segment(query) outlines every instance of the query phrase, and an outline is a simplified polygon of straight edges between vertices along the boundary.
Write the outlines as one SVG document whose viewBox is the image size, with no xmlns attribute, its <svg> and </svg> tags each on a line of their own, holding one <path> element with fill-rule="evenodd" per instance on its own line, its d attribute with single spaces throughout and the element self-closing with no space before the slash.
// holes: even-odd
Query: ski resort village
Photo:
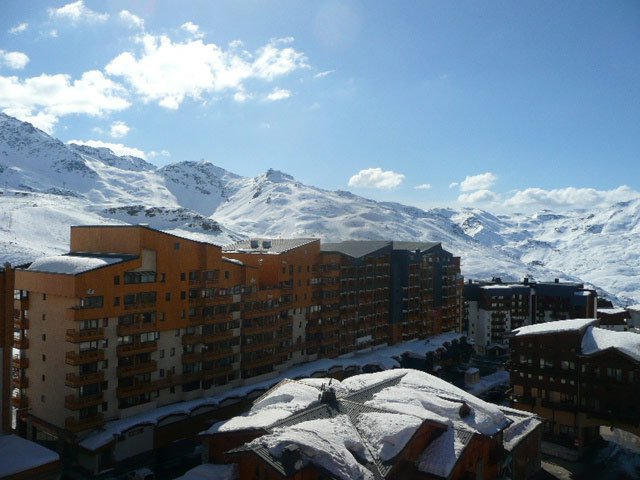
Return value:
<svg viewBox="0 0 640 480">
<path fill-rule="evenodd" d="M 0 480 L 640 480 L 640 2 L 580 0 L 517 2 L 341 0 L 181 0 L 2 0 L 0 10 Z"/>
</svg>

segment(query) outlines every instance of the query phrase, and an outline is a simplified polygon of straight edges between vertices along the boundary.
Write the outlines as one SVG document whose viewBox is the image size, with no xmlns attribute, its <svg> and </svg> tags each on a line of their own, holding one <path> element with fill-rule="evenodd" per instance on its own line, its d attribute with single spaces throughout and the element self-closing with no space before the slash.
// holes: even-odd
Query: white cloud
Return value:
<svg viewBox="0 0 640 480">
<path fill-rule="evenodd" d="M 104 68 L 109 75 L 123 77 L 142 98 L 146 102 L 156 102 L 167 109 L 178 109 L 186 97 L 202 102 L 204 94 L 227 91 L 234 92 L 236 101 L 242 101 L 251 97 L 246 91 L 243 82 L 252 78 L 271 80 L 299 69 L 307 67 L 304 55 L 290 47 L 280 48 L 281 40 L 273 40 L 253 55 L 246 51 L 225 50 L 213 43 L 206 44 L 200 39 L 183 42 L 173 42 L 168 36 L 155 36 L 147 34 L 137 38 L 142 47 L 139 55 L 129 52 L 122 53 L 115 58 Z"/>
<path fill-rule="evenodd" d="M 144 20 L 127 10 L 122 10 L 119 14 L 120 20 L 126 24 L 129 28 L 135 28 L 144 29 Z"/>
<path fill-rule="evenodd" d="M 242 103 L 252 98 L 252 95 L 247 93 L 244 89 L 245 88 L 240 88 L 239 90 L 234 93 L 233 97 L 236 102 Z"/>
<path fill-rule="evenodd" d="M 115 154 L 119 156 L 126 156 L 126 155 L 138 157 L 146 160 L 147 158 L 145 152 L 134 147 L 129 147 L 119 143 L 111 143 L 98 140 L 89 140 L 85 141 L 81 140 L 71 140 L 66 143 L 73 144 L 85 145 L 96 148 L 108 148 Z"/>
<path fill-rule="evenodd" d="M 148 159 L 154 159 L 160 157 L 171 157 L 171 155 L 169 151 L 165 150 L 160 150 L 162 151 L 151 151 L 147 153 Z"/>
<path fill-rule="evenodd" d="M 405 175 L 391 171 L 384 171 L 380 168 L 371 168 L 362 170 L 350 178 L 348 184 L 350 186 L 370 188 L 387 189 L 391 189 L 399 186 L 403 182 Z"/>
<path fill-rule="evenodd" d="M 449 184 L 449 189 L 452 189 L 458 186 L 460 184 L 457 182 L 453 182 Z"/>
<path fill-rule="evenodd" d="M 427 183 L 423 183 L 425 184 L 421 184 L 414 187 L 414 189 L 421 190 L 428 190 L 431 188 L 431 184 Z"/>
<path fill-rule="evenodd" d="M 546 190 L 539 188 L 528 188 L 524 190 L 516 192 L 504 202 L 505 206 L 518 208 L 535 206 L 538 207 L 589 207 L 605 203 L 613 203 L 631 200 L 639 197 L 640 193 L 633 190 L 627 186 L 621 186 L 612 190 L 598 190 L 591 188 L 583 188 L 569 187 L 560 189 Z"/>
<path fill-rule="evenodd" d="M 59 117 L 72 114 L 84 114 L 94 116 L 101 116 L 111 112 L 124 110 L 131 105 L 125 97 L 127 91 L 119 84 L 106 77 L 99 71 L 89 71 L 84 73 L 80 79 L 72 80 L 69 75 L 63 74 L 50 75 L 46 74 L 21 80 L 14 76 L 8 77 L 0 76 L 0 108 L 6 113 L 24 121 L 28 121 L 47 132 L 52 133 Z"/>
<path fill-rule="evenodd" d="M 285 99 L 290 98 L 292 94 L 289 90 L 276 88 L 274 90 L 267 95 L 266 99 L 270 101 L 276 101 Z"/>
<path fill-rule="evenodd" d="M 15 51 L 9 52 L 3 51 L 5 50 L 0 50 L 0 62 L 9 68 L 18 70 L 22 69 L 26 66 L 29 61 L 29 57 L 24 53 Z"/>
<path fill-rule="evenodd" d="M 15 26 L 8 30 L 8 33 L 16 35 L 25 32 L 28 28 L 29 24 L 25 22 L 24 22 Z"/>
<path fill-rule="evenodd" d="M 121 121 L 116 121 L 111 124 L 110 131 L 110 136 L 113 138 L 122 138 L 126 136 L 129 132 L 130 128 L 125 122 Z"/>
<path fill-rule="evenodd" d="M 109 17 L 109 15 L 105 13 L 99 13 L 92 10 L 85 6 L 83 0 L 79 0 L 65 5 L 57 9 L 49 8 L 49 15 L 53 18 L 71 21 L 73 23 L 77 23 L 82 21 L 93 22 L 105 22 Z"/>
<path fill-rule="evenodd" d="M 467 194 L 463 194 L 459 195 L 458 200 L 461 203 L 469 203 L 471 204 L 496 202 L 500 200 L 500 196 L 494 192 L 487 189 L 480 189 Z"/>
<path fill-rule="evenodd" d="M 314 77 L 315 78 L 322 78 L 334 73 L 335 73 L 335 70 L 329 70 L 327 71 L 323 71 L 315 74 Z"/>
<path fill-rule="evenodd" d="M 490 172 L 485 173 L 471 176 L 467 176 L 460 184 L 460 190 L 464 192 L 478 190 L 486 190 L 490 188 L 494 184 L 497 179 L 496 175 Z"/>
<path fill-rule="evenodd" d="M 203 38 L 204 34 L 200 29 L 199 25 L 196 24 L 190 21 L 187 22 L 181 25 L 181 28 L 192 35 L 195 38 Z"/>
<path fill-rule="evenodd" d="M 52 30 L 42 33 L 43 36 L 53 38 L 57 38 L 58 36 L 58 31 L 55 29 L 50 29 Z"/>
</svg>

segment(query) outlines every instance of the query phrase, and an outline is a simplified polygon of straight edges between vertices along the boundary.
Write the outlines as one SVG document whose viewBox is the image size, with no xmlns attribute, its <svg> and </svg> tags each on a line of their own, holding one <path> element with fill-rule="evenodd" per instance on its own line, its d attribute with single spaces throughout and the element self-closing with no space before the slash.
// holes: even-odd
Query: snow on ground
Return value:
<svg viewBox="0 0 640 480">
<path fill-rule="evenodd" d="M 34 442 L 25 439 L 16 435 L 0 435 L 0 478 L 4 478 L 10 476 L 55 462 L 59 460 L 58 454 Z"/>
<path fill-rule="evenodd" d="M 480 378 L 479 382 L 468 387 L 467 390 L 470 393 L 477 396 L 495 387 L 502 385 L 508 385 L 510 380 L 509 372 L 505 370 L 502 370 L 486 376 Z"/>
<path fill-rule="evenodd" d="M 216 464 L 201 464 L 188 471 L 182 476 L 177 478 L 176 480 L 238 480 L 238 470 L 237 465 L 233 464 L 226 465 Z"/>
</svg>

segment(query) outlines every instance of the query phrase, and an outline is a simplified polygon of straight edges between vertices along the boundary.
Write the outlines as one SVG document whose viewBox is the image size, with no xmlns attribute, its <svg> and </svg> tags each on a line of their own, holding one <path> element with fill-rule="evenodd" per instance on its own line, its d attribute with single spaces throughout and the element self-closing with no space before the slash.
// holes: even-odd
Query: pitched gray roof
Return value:
<svg viewBox="0 0 640 480">
<path fill-rule="evenodd" d="M 254 238 L 237 242 L 223 247 L 223 252 L 228 253 L 245 253 L 268 254 L 279 254 L 320 240 L 316 238 L 273 239 L 261 238 Z"/>
<path fill-rule="evenodd" d="M 390 246 L 392 242 L 390 241 L 370 240 L 372 241 L 345 241 L 337 243 L 326 243 L 321 245 L 321 251 L 326 252 L 336 252 L 344 254 L 354 258 L 359 258 Z"/>
</svg>

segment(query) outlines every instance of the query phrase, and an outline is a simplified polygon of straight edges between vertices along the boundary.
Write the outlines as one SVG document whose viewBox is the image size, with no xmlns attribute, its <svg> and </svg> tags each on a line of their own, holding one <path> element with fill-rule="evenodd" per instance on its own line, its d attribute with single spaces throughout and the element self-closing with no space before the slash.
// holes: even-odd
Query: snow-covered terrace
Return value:
<svg viewBox="0 0 640 480">
<path fill-rule="evenodd" d="M 370 365 L 386 370 L 400 367 L 399 360 L 404 353 L 423 357 L 428 352 L 434 352 L 443 347 L 444 343 L 460 338 L 464 335 L 456 333 L 447 333 L 424 340 L 415 340 L 331 359 L 321 359 L 295 366 L 270 379 L 234 388 L 211 396 L 164 406 L 133 416 L 107 422 L 102 430 L 89 433 L 78 445 L 88 450 L 96 450 L 116 440 L 119 435 L 133 428 L 143 425 L 155 425 L 162 420 L 173 415 L 190 416 L 195 410 L 208 407 L 213 408 L 249 397 L 256 397 L 286 378 L 295 379 L 318 376 L 324 376 L 334 370 L 360 368 Z"/>
<path fill-rule="evenodd" d="M 542 334 L 550 334 L 574 331 L 580 331 L 584 329 L 588 326 L 598 322 L 597 320 L 592 318 L 588 318 L 584 319 L 579 319 L 561 320 L 542 323 L 521 327 L 512 331 L 513 335 L 517 337 L 520 336 Z"/>
</svg>

